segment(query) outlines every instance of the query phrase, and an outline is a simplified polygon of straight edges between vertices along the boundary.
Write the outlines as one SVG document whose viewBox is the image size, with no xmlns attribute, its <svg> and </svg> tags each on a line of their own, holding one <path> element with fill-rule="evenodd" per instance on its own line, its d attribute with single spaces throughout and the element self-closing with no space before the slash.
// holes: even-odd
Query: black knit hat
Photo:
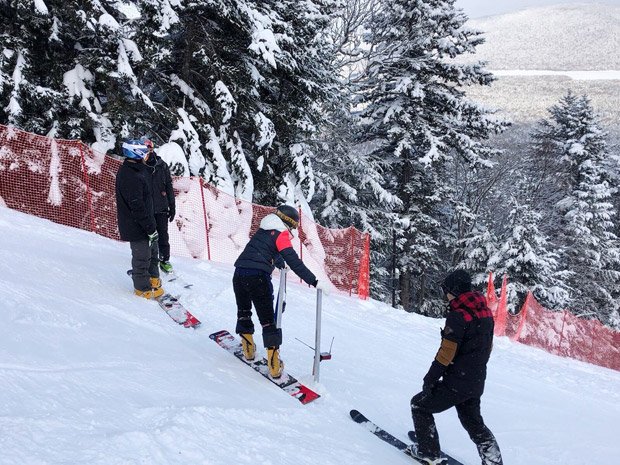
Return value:
<svg viewBox="0 0 620 465">
<path fill-rule="evenodd" d="M 445 294 L 450 293 L 456 297 L 463 293 L 468 292 L 472 290 L 472 283 L 471 276 L 464 270 L 460 269 L 453 272 L 446 276 L 442 283 L 442 289 Z"/>
</svg>

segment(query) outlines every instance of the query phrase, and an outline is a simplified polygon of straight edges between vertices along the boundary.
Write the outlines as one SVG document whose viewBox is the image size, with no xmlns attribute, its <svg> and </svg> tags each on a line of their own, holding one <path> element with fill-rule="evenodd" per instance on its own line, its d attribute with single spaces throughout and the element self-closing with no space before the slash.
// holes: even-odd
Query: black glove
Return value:
<svg viewBox="0 0 620 465">
<path fill-rule="evenodd" d="M 423 392 L 429 392 L 433 389 L 440 379 L 444 372 L 446 367 L 441 364 L 435 360 L 432 364 L 428 372 L 423 379 Z"/>
<path fill-rule="evenodd" d="M 159 238 L 158 232 L 155 230 L 154 232 L 148 235 L 149 245 L 150 246 L 151 246 L 156 242 L 158 241 L 158 236 Z"/>
<path fill-rule="evenodd" d="M 175 214 L 175 209 L 176 208 L 172 207 L 169 209 L 168 216 L 169 222 L 172 222 L 174 220 Z"/>
</svg>

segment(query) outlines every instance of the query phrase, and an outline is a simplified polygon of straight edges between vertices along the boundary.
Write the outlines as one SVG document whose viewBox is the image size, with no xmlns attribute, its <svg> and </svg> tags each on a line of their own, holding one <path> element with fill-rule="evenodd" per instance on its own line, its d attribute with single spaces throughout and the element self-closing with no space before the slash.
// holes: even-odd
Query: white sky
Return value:
<svg viewBox="0 0 620 465">
<path fill-rule="evenodd" d="M 620 6 L 620 0 L 587 0 L 573 1 L 551 0 L 456 0 L 456 6 L 463 9 L 467 13 L 470 18 L 474 18 L 493 15 L 501 14 L 527 8 L 557 4 L 594 3 L 600 3 Z"/>
</svg>

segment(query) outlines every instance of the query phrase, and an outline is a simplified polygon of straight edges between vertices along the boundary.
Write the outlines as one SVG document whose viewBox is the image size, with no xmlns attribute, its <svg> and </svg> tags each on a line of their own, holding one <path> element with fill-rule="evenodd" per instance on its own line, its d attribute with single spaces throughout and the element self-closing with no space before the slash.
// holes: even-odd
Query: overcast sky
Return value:
<svg viewBox="0 0 620 465">
<path fill-rule="evenodd" d="M 559 4 L 584 3 L 602 3 L 616 5 L 620 6 L 620 0 L 582 0 L 574 1 L 552 0 L 456 0 L 456 6 L 463 9 L 470 18 L 474 18 L 505 13 L 531 7 Z"/>
</svg>

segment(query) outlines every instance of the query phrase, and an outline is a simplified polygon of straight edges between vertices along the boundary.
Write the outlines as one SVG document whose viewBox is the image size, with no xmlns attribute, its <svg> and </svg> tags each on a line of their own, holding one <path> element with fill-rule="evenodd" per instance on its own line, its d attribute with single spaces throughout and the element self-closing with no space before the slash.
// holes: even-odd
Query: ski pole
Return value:
<svg viewBox="0 0 620 465">
<path fill-rule="evenodd" d="M 283 307 L 286 301 L 286 274 L 288 269 L 286 266 L 280 270 L 280 282 L 278 292 L 278 296 L 276 314 L 276 328 L 281 328 L 281 322 Z"/>
<path fill-rule="evenodd" d="M 313 371 L 314 378 L 315 382 L 319 383 L 319 375 L 321 356 L 320 348 L 321 330 L 321 321 L 322 299 L 322 290 L 317 288 L 316 315 L 315 345 L 315 351 Z"/>
</svg>

